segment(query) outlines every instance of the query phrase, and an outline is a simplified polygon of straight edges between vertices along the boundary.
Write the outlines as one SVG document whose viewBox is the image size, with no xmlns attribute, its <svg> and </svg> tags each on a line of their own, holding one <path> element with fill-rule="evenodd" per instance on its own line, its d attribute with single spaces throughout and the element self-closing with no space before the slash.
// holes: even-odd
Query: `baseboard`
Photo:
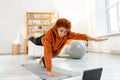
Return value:
<svg viewBox="0 0 120 80">
<path fill-rule="evenodd" d="M 0 53 L 0 55 L 12 55 L 12 53 Z M 25 53 L 20 53 L 20 55 L 23 55 Z"/>
<path fill-rule="evenodd" d="M 0 53 L 0 55 L 12 55 L 12 53 Z"/>
<path fill-rule="evenodd" d="M 116 54 L 120 54 L 120 50 L 90 50 L 87 52 L 91 52 L 102 53 L 111 53 Z"/>
</svg>

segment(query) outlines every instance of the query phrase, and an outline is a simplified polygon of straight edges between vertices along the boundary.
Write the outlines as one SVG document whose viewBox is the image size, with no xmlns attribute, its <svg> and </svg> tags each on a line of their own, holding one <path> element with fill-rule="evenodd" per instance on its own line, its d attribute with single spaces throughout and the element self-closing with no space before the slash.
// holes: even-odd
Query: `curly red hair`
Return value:
<svg viewBox="0 0 120 80">
<path fill-rule="evenodd" d="M 56 23 L 55 25 L 57 28 L 62 27 L 67 28 L 65 29 L 70 29 L 71 27 L 71 22 L 68 20 L 64 18 L 59 18 Z"/>
</svg>

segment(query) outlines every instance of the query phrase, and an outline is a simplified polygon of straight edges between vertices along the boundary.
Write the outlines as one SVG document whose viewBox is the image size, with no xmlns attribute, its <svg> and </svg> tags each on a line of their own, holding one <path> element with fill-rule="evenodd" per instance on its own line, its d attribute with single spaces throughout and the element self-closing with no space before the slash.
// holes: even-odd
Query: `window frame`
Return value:
<svg viewBox="0 0 120 80">
<path fill-rule="evenodd" d="M 106 12 L 107 22 L 108 34 L 116 34 L 120 33 L 120 13 L 119 9 L 120 11 L 119 7 L 120 9 L 120 1 L 119 0 L 112 2 L 114 3 L 109 4 L 109 0 L 106 0 L 106 10 L 105 8 Z M 114 32 L 112 32 L 112 29 L 110 17 L 110 11 L 109 13 L 110 9 L 114 8 L 112 7 L 116 7 L 116 16 L 119 16 L 119 17 L 117 17 L 116 21 L 117 19 L 117 25 L 118 31 Z"/>
</svg>

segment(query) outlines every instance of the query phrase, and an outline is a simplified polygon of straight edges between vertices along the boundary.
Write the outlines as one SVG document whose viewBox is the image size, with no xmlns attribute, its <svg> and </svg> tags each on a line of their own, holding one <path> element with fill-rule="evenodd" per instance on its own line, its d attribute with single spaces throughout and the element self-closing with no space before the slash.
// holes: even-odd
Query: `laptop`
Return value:
<svg viewBox="0 0 120 80">
<path fill-rule="evenodd" d="M 62 79 L 65 80 L 100 80 L 101 78 L 101 76 L 103 68 L 93 68 L 95 69 L 91 69 L 83 71 L 83 72 L 81 76 L 77 76 L 72 78 Z"/>
<path fill-rule="evenodd" d="M 103 68 L 94 68 L 96 69 L 85 70 L 83 73 L 82 80 L 100 80 L 101 78 L 101 76 Z"/>
</svg>

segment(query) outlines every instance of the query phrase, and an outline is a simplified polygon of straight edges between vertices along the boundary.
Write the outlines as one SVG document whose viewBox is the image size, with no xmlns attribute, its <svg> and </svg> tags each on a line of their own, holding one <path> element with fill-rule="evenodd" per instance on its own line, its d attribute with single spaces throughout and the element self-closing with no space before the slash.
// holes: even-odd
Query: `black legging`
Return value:
<svg viewBox="0 0 120 80">
<path fill-rule="evenodd" d="M 41 40 L 43 36 L 44 38 L 45 34 L 41 36 L 36 38 L 32 37 L 29 38 L 30 42 L 31 41 L 36 45 L 44 46 L 43 45 Z"/>
<path fill-rule="evenodd" d="M 46 36 L 45 35 L 45 34 L 41 36 L 36 38 L 32 37 L 29 38 L 30 42 L 31 41 L 36 45 L 44 46 L 43 45 L 41 41 L 42 37 Z M 42 57 L 42 61 L 45 68 L 46 68 L 44 57 Z"/>
</svg>

